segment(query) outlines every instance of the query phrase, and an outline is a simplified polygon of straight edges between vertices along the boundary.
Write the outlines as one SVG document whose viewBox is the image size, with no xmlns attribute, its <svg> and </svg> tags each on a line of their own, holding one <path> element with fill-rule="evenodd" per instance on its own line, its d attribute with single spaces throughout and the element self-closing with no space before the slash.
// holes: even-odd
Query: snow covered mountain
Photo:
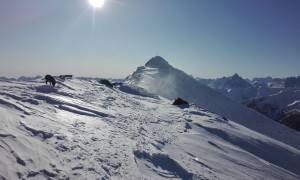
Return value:
<svg viewBox="0 0 300 180">
<path fill-rule="evenodd" d="M 252 85 L 237 74 L 232 75 L 234 76 L 229 77 L 225 77 L 217 79 L 208 84 L 208 86 L 214 89 L 233 89 L 244 88 L 248 88 L 252 86 Z"/>
<path fill-rule="evenodd" d="M 141 87 L 152 93 L 157 94 L 170 100 L 172 100 L 178 97 L 182 98 L 225 117 L 230 119 L 255 131 L 263 134 L 291 145 L 299 149 L 300 147 L 300 140 L 297 135 L 296 139 L 287 137 L 291 136 L 291 131 L 289 128 L 285 127 L 261 114 L 234 101 L 220 93 L 206 86 L 199 83 L 193 78 L 182 71 L 175 68 L 170 65 L 161 57 L 157 56 L 149 60 L 146 65 L 140 67 L 131 75 L 126 78 L 125 83 L 127 84 Z"/>
<path fill-rule="evenodd" d="M 273 78 L 269 76 L 270 77 L 258 78 L 254 78 L 252 79 L 252 83 L 257 83 L 255 82 L 263 84 L 267 84 L 273 80 Z"/>
<path fill-rule="evenodd" d="M 293 147 L 282 142 L 293 138 L 299 145 L 299 134 L 291 131 L 288 134 L 275 123 L 269 123 L 267 130 L 282 131 L 281 142 L 256 132 L 223 117 L 193 105 L 186 108 L 171 105 L 171 101 L 134 86 L 121 85 L 111 88 L 94 81 L 89 81 L 73 79 L 64 81 L 58 79 L 55 87 L 45 85 L 44 82 L 0 81 L 0 179 L 166 179 L 286 179 L 295 180 L 300 178 L 300 150 L 292 141 L 288 141 Z M 145 67 L 149 76 L 159 72 L 155 66 L 162 66 L 166 69 L 173 69 L 165 64 L 150 64 Z M 199 92 L 206 93 L 207 89 Z M 258 125 L 265 125 L 259 121 Z"/>
<path fill-rule="evenodd" d="M 245 83 L 248 82 L 236 74 L 231 77 L 225 77 L 217 79 L 203 79 L 197 78 L 197 81 L 210 87 L 222 93 L 228 97 L 253 109 L 272 119 L 296 130 L 300 131 L 300 106 L 298 102 L 300 102 L 300 98 L 299 94 L 300 88 L 300 77 L 278 78 L 274 78 L 269 77 L 263 78 L 254 78 L 251 83 L 253 84 Z M 230 82 L 231 86 L 227 86 L 228 82 Z M 232 79 L 236 79 L 233 82 Z"/>
<path fill-rule="evenodd" d="M 285 89 L 275 94 L 259 98 L 255 98 L 248 101 L 244 102 L 247 106 L 283 124 L 296 130 L 300 131 L 300 90 L 296 88 L 285 88 Z"/>
<path fill-rule="evenodd" d="M 274 79 L 270 77 L 262 78 L 255 78 L 251 81 L 246 79 L 244 79 L 237 74 L 234 74 L 233 76 L 214 79 L 207 79 L 195 78 L 198 82 L 220 92 L 236 102 L 243 103 L 255 98 L 259 98 L 270 95 L 278 93 L 284 88 L 284 80 L 278 78 Z"/>
<path fill-rule="evenodd" d="M 220 92 L 230 98 L 238 102 L 242 102 L 256 97 L 258 92 L 257 88 L 256 88 L 246 80 L 241 77 L 237 74 L 232 75 L 234 76 L 229 77 L 225 77 L 214 79 L 207 79 L 196 78 L 197 81 L 207 86 Z"/>
</svg>

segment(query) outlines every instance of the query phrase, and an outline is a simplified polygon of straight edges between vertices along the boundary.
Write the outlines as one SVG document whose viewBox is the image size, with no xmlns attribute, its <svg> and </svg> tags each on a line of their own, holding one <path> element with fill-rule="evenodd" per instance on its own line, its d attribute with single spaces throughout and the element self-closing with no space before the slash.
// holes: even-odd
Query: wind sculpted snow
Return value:
<svg viewBox="0 0 300 180">
<path fill-rule="evenodd" d="M 139 87 L 123 85 L 113 88 L 109 88 L 95 81 L 75 80 L 60 81 L 56 87 L 48 86 L 41 82 L 0 81 L 0 179 L 300 179 L 300 150 L 248 129 L 228 119 L 193 105 L 187 108 L 181 108 L 171 105 L 171 101 L 143 90 Z"/>
<path fill-rule="evenodd" d="M 125 83 L 143 88 L 152 93 L 157 94 L 170 100 L 173 100 L 179 97 L 197 105 L 207 109 L 232 120 L 253 130 L 288 144 L 300 150 L 300 134 L 293 132 L 289 127 L 285 127 L 261 114 L 234 101 L 222 94 L 206 86 L 199 83 L 193 78 L 189 76 L 184 72 L 175 68 L 170 65 L 161 57 L 154 57 L 147 62 L 145 66 L 140 67 L 131 75 L 126 78 Z"/>
</svg>

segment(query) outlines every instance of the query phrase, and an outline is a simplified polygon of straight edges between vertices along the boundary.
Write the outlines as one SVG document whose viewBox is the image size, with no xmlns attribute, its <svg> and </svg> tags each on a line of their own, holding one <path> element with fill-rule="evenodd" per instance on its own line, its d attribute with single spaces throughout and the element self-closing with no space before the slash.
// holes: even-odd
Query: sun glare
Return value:
<svg viewBox="0 0 300 180">
<path fill-rule="evenodd" d="M 95 8 L 100 8 L 104 5 L 105 1 L 106 0 L 88 0 L 91 6 L 93 6 Z"/>
</svg>

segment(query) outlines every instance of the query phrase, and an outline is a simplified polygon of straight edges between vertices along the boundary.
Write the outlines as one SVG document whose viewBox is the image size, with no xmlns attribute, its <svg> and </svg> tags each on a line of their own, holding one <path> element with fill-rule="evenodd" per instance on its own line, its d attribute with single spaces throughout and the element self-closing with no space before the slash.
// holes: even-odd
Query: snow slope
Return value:
<svg viewBox="0 0 300 180">
<path fill-rule="evenodd" d="M 220 92 L 235 101 L 245 105 L 270 118 L 293 129 L 300 131 L 300 108 L 299 103 L 300 99 L 299 95 L 300 89 L 300 77 L 277 78 L 273 78 L 269 77 L 265 78 L 254 78 L 252 81 L 243 79 L 236 74 L 234 76 L 215 79 L 206 79 L 196 78 L 197 81 Z M 249 84 L 248 81 L 252 83 L 253 84 Z"/>
<path fill-rule="evenodd" d="M 300 121 L 299 117 L 300 111 L 300 90 L 297 89 L 299 88 L 285 88 L 284 90 L 272 95 L 261 97 L 263 98 L 256 98 L 245 102 L 245 103 L 248 107 L 252 108 L 265 115 L 290 127 L 299 131 L 300 129 Z"/>
<path fill-rule="evenodd" d="M 295 136 L 290 129 L 262 115 L 261 114 L 234 101 L 222 94 L 206 86 L 199 83 L 193 78 L 182 71 L 175 68 L 170 65 L 161 57 L 157 56 L 149 60 L 146 65 L 140 67 L 131 75 L 126 78 L 125 83 L 141 87 L 151 92 L 171 100 L 179 97 L 194 103 L 200 106 L 215 112 L 251 129 L 288 144 L 300 150 L 300 138 L 299 133 Z"/>
<path fill-rule="evenodd" d="M 300 90 L 290 89 L 285 89 L 285 90 L 278 93 L 260 98 L 256 98 L 251 100 L 247 103 L 248 105 L 253 104 L 254 106 L 262 111 L 264 111 L 267 116 L 273 119 L 278 119 L 286 110 L 286 112 L 300 109 Z"/>
<path fill-rule="evenodd" d="M 94 81 L 72 80 L 62 82 L 58 80 L 57 87 L 47 86 L 40 82 L 30 82 L 0 81 L 0 179 L 300 179 L 300 150 L 248 129 L 232 121 L 193 105 L 187 108 L 172 106 L 171 101 L 147 92 L 140 88 L 123 85 L 113 88 L 109 88 Z M 293 134 L 294 138 L 299 134 Z"/>
</svg>

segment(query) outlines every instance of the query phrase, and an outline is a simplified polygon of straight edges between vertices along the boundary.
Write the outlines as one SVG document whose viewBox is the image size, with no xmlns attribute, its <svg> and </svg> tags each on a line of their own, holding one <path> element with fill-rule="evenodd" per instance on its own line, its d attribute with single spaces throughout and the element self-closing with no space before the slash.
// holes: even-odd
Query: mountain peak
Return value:
<svg viewBox="0 0 300 180">
<path fill-rule="evenodd" d="M 145 64 L 146 67 L 159 68 L 167 68 L 171 67 L 167 61 L 160 56 L 156 56 L 152 58 Z"/>
<path fill-rule="evenodd" d="M 234 78 L 242 78 L 236 73 L 231 77 Z"/>
</svg>

